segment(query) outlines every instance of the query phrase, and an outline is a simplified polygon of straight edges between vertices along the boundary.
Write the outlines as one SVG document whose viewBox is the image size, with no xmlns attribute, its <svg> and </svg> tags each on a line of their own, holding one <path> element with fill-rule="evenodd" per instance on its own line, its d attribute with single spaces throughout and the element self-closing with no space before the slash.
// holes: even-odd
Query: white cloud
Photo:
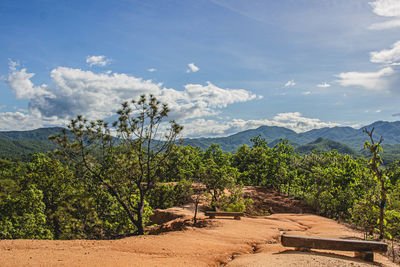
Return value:
<svg viewBox="0 0 400 267">
<path fill-rule="evenodd" d="M 380 112 L 383 110 L 379 109 L 374 112 L 378 113 L 382 113 Z"/>
<path fill-rule="evenodd" d="M 158 70 L 154 68 L 150 68 L 148 69 L 147 70 L 147 71 L 152 72 L 154 72 Z"/>
<path fill-rule="evenodd" d="M 229 121 L 224 120 L 223 123 L 218 120 L 208 119 L 210 120 L 202 119 L 196 119 L 184 124 L 183 135 L 189 137 L 196 138 L 194 137 L 215 136 L 224 136 L 248 129 L 254 129 L 263 126 L 276 126 L 289 128 L 297 132 L 303 132 L 315 129 L 338 126 L 338 123 L 328 122 L 323 122 L 319 119 L 303 117 L 301 113 L 297 112 L 289 112 L 287 113 L 279 113 L 271 120 L 269 119 L 253 120 L 233 119 Z"/>
<path fill-rule="evenodd" d="M 375 30 L 389 29 L 391 28 L 400 27 L 400 14 L 400 1 L 398 0 L 377 0 L 373 2 L 370 2 L 370 4 L 373 8 L 373 12 L 378 15 L 380 16 L 387 17 L 394 17 L 398 19 L 394 19 L 383 22 L 373 24 L 368 28 Z"/>
<path fill-rule="evenodd" d="M 30 79 L 36 74 L 31 73 L 27 73 L 25 68 L 19 71 L 16 71 L 16 64 L 10 64 L 10 71 L 12 71 L 7 78 L 7 82 L 12 90 L 15 94 L 18 99 L 29 98 L 33 98 L 37 96 L 48 95 L 48 96 L 52 95 L 46 90 L 47 85 L 43 84 L 39 86 L 34 86 Z"/>
<path fill-rule="evenodd" d="M 329 83 L 323 82 L 325 83 L 321 83 L 317 85 L 317 87 L 322 88 L 327 88 L 331 86 Z"/>
<path fill-rule="evenodd" d="M 308 131 L 313 129 L 317 129 L 327 127 L 331 127 L 338 126 L 338 123 L 330 122 L 322 122 L 320 119 L 303 117 L 300 112 L 289 112 L 285 113 L 280 113 L 276 115 L 273 119 L 274 123 L 278 126 L 286 127 L 293 130 L 297 132 L 303 132 Z"/>
<path fill-rule="evenodd" d="M 9 68 L 11 71 L 15 71 L 17 67 L 18 65 L 19 67 L 19 63 L 15 61 L 13 61 L 13 60 L 9 58 L 8 60 L 9 62 Z"/>
<path fill-rule="evenodd" d="M 363 87 L 369 90 L 386 90 L 390 89 L 391 81 L 389 77 L 395 73 L 394 69 L 390 67 L 386 67 L 376 72 L 346 72 L 335 75 L 340 79 L 336 81 L 343 86 L 358 86 Z"/>
<path fill-rule="evenodd" d="M 200 70 L 199 67 L 198 67 L 193 63 L 189 63 L 188 65 L 188 69 L 185 71 L 188 73 L 192 72 L 196 72 Z"/>
<path fill-rule="evenodd" d="M 0 131 L 15 130 L 30 130 L 53 125 L 59 125 L 62 123 L 67 123 L 67 121 L 62 121 L 56 117 L 46 118 L 42 118 L 39 113 L 29 114 L 18 111 L 16 112 L 0 112 Z"/>
<path fill-rule="evenodd" d="M 373 12 L 380 16 L 389 17 L 400 17 L 400 1 L 396 0 L 377 0 L 373 2 L 370 2 L 370 4 L 373 8 Z"/>
<path fill-rule="evenodd" d="M 295 85 L 297 84 L 293 81 L 295 80 L 291 80 L 287 82 L 286 82 L 284 86 L 286 87 L 290 87 Z"/>
<path fill-rule="evenodd" d="M 224 108 L 228 105 L 239 102 L 246 102 L 254 99 L 258 96 L 243 89 L 226 89 L 220 88 L 207 81 L 207 85 L 193 84 L 188 84 L 184 86 L 185 90 L 183 91 L 179 91 L 172 89 L 163 88 L 160 93 L 160 98 L 171 106 L 171 116 L 178 119 L 198 118 L 199 117 L 215 115 L 219 113 L 219 109 Z"/>
<path fill-rule="evenodd" d="M 205 85 L 197 84 L 186 84 L 183 90 L 162 87 L 162 83 L 154 83 L 150 80 L 145 80 L 129 75 L 109 72 L 99 73 L 64 67 L 59 67 L 49 72 L 53 85 L 47 85 L 35 86 L 30 79 L 35 74 L 27 73 L 25 69 L 12 71 L 7 80 L 10 86 L 19 98 L 29 99 L 29 112 L 37 114 L 40 119 L 53 118 L 52 122 L 58 119 L 62 122 L 81 114 L 90 119 L 106 118 L 115 114 L 121 103 L 129 99 L 136 99 L 142 94 L 153 94 L 163 102 L 168 103 L 171 110 L 170 119 L 185 120 L 191 118 L 197 118 L 219 114 L 222 109 L 233 103 L 244 102 L 256 99 L 257 95 L 243 89 L 227 89 L 221 88 L 209 82 Z"/>
<path fill-rule="evenodd" d="M 369 29 L 374 30 L 382 30 L 389 29 L 393 28 L 400 27 L 400 19 L 394 19 L 396 20 L 391 20 L 379 23 L 375 23 L 370 26 Z"/>
<path fill-rule="evenodd" d="M 189 84 L 185 85 L 185 93 L 192 99 L 203 101 L 207 101 L 211 107 L 223 108 L 230 104 L 237 102 L 242 102 L 254 99 L 257 96 L 254 94 L 252 94 L 248 91 L 241 89 L 225 89 L 219 88 L 210 82 L 207 82 L 207 86 L 203 86 L 198 84 Z"/>
<path fill-rule="evenodd" d="M 304 95 L 310 95 L 313 93 L 310 91 L 305 91 L 301 93 Z"/>
<path fill-rule="evenodd" d="M 87 63 L 91 66 L 103 66 L 101 67 L 108 65 L 110 63 L 110 59 L 108 59 L 103 55 L 99 55 L 101 56 L 88 56 L 86 59 L 86 63 Z"/>
<path fill-rule="evenodd" d="M 398 41 L 392 45 L 391 49 L 388 49 L 379 51 L 375 51 L 370 53 L 371 59 L 370 57 L 371 62 L 378 63 L 392 64 L 396 64 L 397 65 L 400 61 L 400 41 Z"/>
</svg>

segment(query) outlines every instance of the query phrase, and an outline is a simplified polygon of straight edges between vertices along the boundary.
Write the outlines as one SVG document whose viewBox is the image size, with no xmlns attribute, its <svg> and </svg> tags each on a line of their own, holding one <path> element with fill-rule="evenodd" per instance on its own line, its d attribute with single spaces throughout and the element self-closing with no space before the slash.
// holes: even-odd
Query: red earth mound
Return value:
<svg viewBox="0 0 400 267">
<path fill-rule="evenodd" d="M 266 188 L 261 186 L 246 186 L 244 189 L 244 197 L 253 199 L 253 204 L 247 212 L 251 215 L 259 214 L 292 213 L 315 213 L 314 209 L 308 206 L 303 202 L 292 197 L 281 193 L 276 192 L 275 190 Z"/>
</svg>

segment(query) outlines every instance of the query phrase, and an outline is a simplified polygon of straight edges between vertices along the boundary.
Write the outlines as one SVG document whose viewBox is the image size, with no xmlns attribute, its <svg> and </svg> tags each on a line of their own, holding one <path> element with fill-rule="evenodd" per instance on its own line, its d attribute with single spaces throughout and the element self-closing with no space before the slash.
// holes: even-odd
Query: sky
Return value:
<svg viewBox="0 0 400 267">
<path fill-rule="evenodd" d="M 0 130 L 27 130 L 51 126 L 64 126 L 79 114 L 91 120 L 113 120 L 122 102 L 137 98 L 142 94 L 152 94 L 170 107 L 169 117 L 184 126 L 182 136 L 191 138 L 200 137 L 223 136 L 265 125 L 286 127 L 298 132 L 324 127 L 349 126 L 357 128 L 378 120 L 391 121 L 400 120 L 400 0 L 179 0 L 118 0 L 114 1 L 56 0 L 1 0 L 0 8 Z"/>
</svg>

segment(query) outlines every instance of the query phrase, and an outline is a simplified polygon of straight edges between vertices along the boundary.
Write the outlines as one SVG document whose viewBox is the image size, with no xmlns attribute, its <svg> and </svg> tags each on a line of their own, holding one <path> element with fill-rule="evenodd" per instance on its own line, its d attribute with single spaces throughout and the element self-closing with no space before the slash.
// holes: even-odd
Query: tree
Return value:
<svg viewBox="0 0 400 267">
<path fill-rule="evenodd" d="M 115 198 L 135 228 L 135 233 L 140 235 L 144 233 L 144 224 L 150 213 L 146 199 L 150 189 L 154 188 L 157 182 L 157 171 L 170 155 L 170 148 L 183 128 L 173 120 L 169 122 L 170 127 L 166 128 L 163 123 L 169 112 L 168 106 L 159 102 L 152 94 L 148 97 L 142 94 L 138 101 L 125 102 L 117 113 L 119 118 L 110 126 L 102 120 L 94 121 L 89 121 L 80 116 L 72 120 L 67 129 L 74 136 L 69 138 L 69 133 L 65 131 L 52 139 L 61 145 L 63 154 L 74 160 L 84 168 L 88 182 L 94 183 L 100 190 L 105 190 Z M 111 132 L 116 132 L 116 137 L 111 136 Z"/>
<path fill-rule="evenodd" d="M 22 182 L 28 184 L 34 184 L 37 188 L 43 192 L 43 201 L 45 205 L 45 213 L 47 217 L 47 223 L 53 234 L 55 239 L 60 239 L 63 231 L 62 222 L 67 217 L 65 209 L 67 208 L 72 201 L 71 200 L 77 197 L 75 193 L 75 188 L 73 188 L 73 173 L 67 169 L 57 160 L 51 159 L 43 154 L 40 153 L 33 155 L 32 159 L 27 165 L 28 168 L 27 173 Z"/>
<path fill-rule="evenodd" d="M 0 239 L 15 239 L 19 238 L 32 239 L 52 239 L 51 231 L 47 228 L 45 210 L 45 205 L 43 202 L 43 195 L 42 191 L 37 189 L 34 185 L 29 185 L 27 189 L 22 189 L 15 183 L 12 180 L 0 179 Z"/>
<path fill-rule="evenodd" d="M 201 180 L 206 188 L 206 192 L 211 195 L 211 209 L 215 211 L 216 209 L 218 200 L 224 195 L 224 190 L 231 187 L 235 186 L 238 174 L 238 170 L 235 168 L 230 166 L 229 154 L 224 153 L 221 149 L 219 145 L 213 144 L 205 151 L 203 160 L 204 160 Z"/>
<path fill-rule="evenodd" d="M 244 184 L 249 185 L 266 185 L 268 182 L 268 162 L 270 159 L 268 155 L 270 148 L 266 145 L 268 144 L 265 139 L 259 135 L 250 139 L 253 144 L 252 147 L 248 147 L 245 145 L 240 146 L 232 158 L 232 166 L 236 167 L 241 174 L 240 179 Z"/>
<path fill-rule="evenodd" d="M 368 135 L 371 142 L 367 141 L 365 142 L 364 149 L 368 149 L 371 155 L 371 159 L 368 163 L 368 167 L 373 173 L 375 180 L 379 181 L 380 187 L 380 196 L 379 211 L 380 209 L 379 216 L 379 230 L 380 234 L 379 238 L 382 239 L 384 238 L 384 210 L 386 205 L 387 199 L 386 193 L 388 188 L 386 184 L 390 181 L 385 173 L 383 169 L 379 168 L 379 164 L 383 162 L 380 154 L 383 150 L 381 146 L 383 139 L 381 135 L 379 142 L 375 143 L 373 136 L 374 127 L 371 131 L 364 129 L 363 131 Z"/>
<path fill-rule="evenodd" d="M 189 145 L 185 146 L 180 146 L 176 144 L 171 146 L 170 155 L 163 166 L 159 170 L 158 175 L 163 182 L 168 182 L 186 180 L 197 181 L 200 175 L 201 163 L 201 150 L 197 147 L 193 147 Z"/>
</svg>

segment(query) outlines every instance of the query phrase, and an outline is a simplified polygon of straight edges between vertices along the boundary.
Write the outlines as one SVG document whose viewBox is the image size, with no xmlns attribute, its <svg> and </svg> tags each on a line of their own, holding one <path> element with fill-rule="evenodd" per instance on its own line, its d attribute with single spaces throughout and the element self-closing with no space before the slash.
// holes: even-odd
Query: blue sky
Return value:
<svg viewBox="0 0 400 267">
<path fill-rule="evenodd" d="M 184 125 L 184 137 L 210 136 L 222 136 L 263 125 L 274 125 L 287 127 L 299 132 L 321 127 L 344 126 L 358 127 L 379 120 L 393 121 L 400 119 L 400 1 L 396 0 L 268 0 L 228 0 L 88 1 L 15 1 L 1 0 L 0 5 L 0 93 L 0 130 L 24 130 L 55 125 L 63 125 L 76 115 L 81 114 L 91 119 L 110 118 L 124 101 L 151 92 L 171 107 L 170 117 Z"/>
</svg>

